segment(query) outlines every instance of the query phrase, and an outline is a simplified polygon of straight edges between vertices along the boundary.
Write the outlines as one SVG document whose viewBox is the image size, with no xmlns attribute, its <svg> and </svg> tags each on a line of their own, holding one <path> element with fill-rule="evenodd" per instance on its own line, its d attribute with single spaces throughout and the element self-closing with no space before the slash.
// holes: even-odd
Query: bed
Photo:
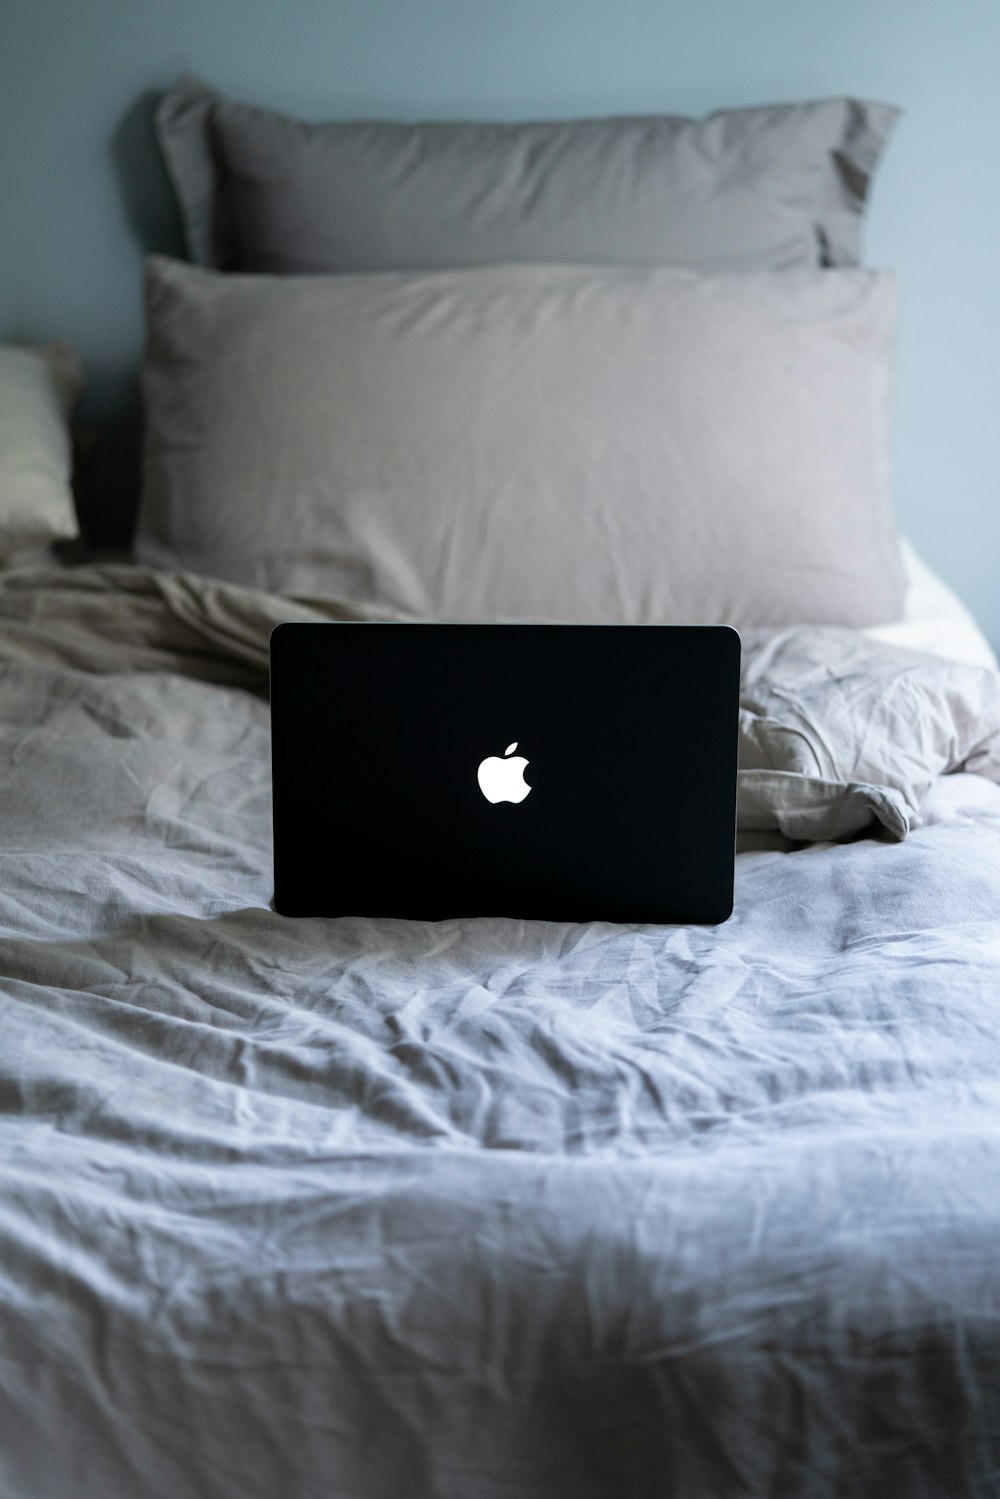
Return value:
<svg viewBox="0 0 1000 1499">
<path fill-rule="evenodd" d="M 272 912 L 267 637 L 280 619 L 399 618 L 424 599 L 319 587 L 327 541 L 280 565 L 254 529 L 233 577 L 238 498 L 201 532 L 184 507 L 218 462 L 209 425 L 192 444 L 182 403 L 205 358 L 169 345 L 189 314 L 179 295 L 243 297 L 260 268 L 153 269 L 165 315 L 147 353 L 147 388 L 157 401 L 137 564 L 13 567 L 0 573 L 0 773 L 3 791 L 0 924 L 0 1491 L 6 1499 L 442 1499 L 900 1495 L 993 1495 L 1000 1470 L 1000 1040 L 1000 679 L 992 652 L 961 605 L 904 544 L 896 607 L 872 620 L 855 601 L 898 586 L 890 568 L 858 592 L 815 589 L 819 619 L 744 617 L 739 848 L 734 916 L 718 928 L 546 923 L 471 915 L 431 924 L 362 916 L 290 922 Z M 188 80 L 164 117 L 190 125 L 207 96 Z M 882 536 L 878 492 L 856 522 Z M 358 537 L 352 577 L 413 578 L 361 566 Z M 178 362 L 189 372 L 167 402 L 163 382 Z M 424 334 L 448 320 L 422 302 Z M 717 267 L 720 276 L 806 273 Z"/>
</svg>

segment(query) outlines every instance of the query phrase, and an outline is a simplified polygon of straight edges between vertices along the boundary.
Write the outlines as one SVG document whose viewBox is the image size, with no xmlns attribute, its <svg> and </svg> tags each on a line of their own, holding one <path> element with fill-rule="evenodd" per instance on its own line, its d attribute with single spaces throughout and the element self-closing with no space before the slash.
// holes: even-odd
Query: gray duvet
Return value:
<svg viewBox="0 0 1000 1499">
<path fill-rule="evenodd" d="M 743 843 L 770 845 L 737 856 L 735 915 L 719 929 L 557 925 L 494 919 L 286 921 L 271 912 L 266 634 L 287 601 L 124 569 L 15 580 L 0 588 L 0 1487 L 2 1499 L 720 1499 L 730 1496 L 985 1496 L 1000 1493 L 1000 794 L 997 755 L 1000 677 L 860 643 L 847 632 L 784 632 L 745 640 Z"/>
</svg>

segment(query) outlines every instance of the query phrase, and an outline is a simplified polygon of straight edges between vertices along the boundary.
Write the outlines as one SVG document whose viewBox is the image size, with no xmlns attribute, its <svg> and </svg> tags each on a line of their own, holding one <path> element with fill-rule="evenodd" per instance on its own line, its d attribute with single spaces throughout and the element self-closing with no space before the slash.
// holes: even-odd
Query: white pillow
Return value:
<svg viewBox="0 0 1000 1499">
<path fill-rule="evenodd" d="M 876 640 L 967 664 L 998 668 L 997 657 L 973 616 L 953 591 L 922 559 L 908 540 L 900 537 L 900 556 L 906 584 L 900 621 L 867 628 L 866 633 Z"/>
<path fill-rule="evenodd" d="M 0 558 L 27 548 L 79 535 L 71 484 L 72 459 L 69 420 L 82 386 L 80 367 L 73 351 L 65 344 L 29 346 L 0 345 Z"/>
</svg>

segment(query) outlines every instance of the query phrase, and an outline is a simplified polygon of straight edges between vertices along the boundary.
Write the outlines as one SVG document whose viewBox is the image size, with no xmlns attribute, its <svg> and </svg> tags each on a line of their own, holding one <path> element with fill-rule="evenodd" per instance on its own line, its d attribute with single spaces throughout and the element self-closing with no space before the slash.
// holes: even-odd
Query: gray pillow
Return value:
<svg viewBox="0 0 1000 1499">
<path fill-rule="evenodd" d="M 221 269 L 282 273 L 457 267 L 503 261 L 662 264 L 716 271 L 852 266 L 861 261 L 860 222 L 869 182 L 898 112 L 891 106 L 843 99 L 719 112 L 700 121 L 668 116 L 529 123 L 306 123 L 228 100 L 184 76 L 162 99 L 156 116 L 159 139 L 178 198 L 191 260 Z"/>
<path fill-rule="evenodd" d="M 335 596 L 420 617 L 602 621 L 722 621 L 739 626 L 806 621 L 867 625 L 899 617 L 903 586 L 890 504 L 888 414 L 895 287 L 888 273 L 833 271 L 710 276 L 664 269 L 509 266 L 423 274 L 276 278 L 223 275 L 155 257 L 148 269 L 148 342 L 144 376 L 148 445 L 138 553 L 147 562 L 299 595 Z"/>
</svg>

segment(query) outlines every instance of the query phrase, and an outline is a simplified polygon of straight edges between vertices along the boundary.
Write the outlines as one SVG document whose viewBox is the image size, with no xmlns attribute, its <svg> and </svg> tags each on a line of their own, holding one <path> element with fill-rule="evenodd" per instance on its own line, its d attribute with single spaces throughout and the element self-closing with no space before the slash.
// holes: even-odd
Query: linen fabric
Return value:
<svg viewBox="0 0 1000 1499">
<path fill-rule="evenodd" d="M 292 922 L 273 913 L 266 646 L 269 623 L 304 606 L 192 577 L 89 568 L 0 581 L 0 771 L 7 796 L 0 859 L 0 1065 L 5 1147 L 0 1158 L 0 1490 L 7 1499 L 180 1499 L 271 1499 L 280 1494 L 390 1499 L 608 1499 L 906 1494 L 938 1499 L 991 1492 L 1000 1457 L 1000 1082 L 996 973 L 1000 936 L 1000 787 L 973 773 L 933 781 L 933 815 L 905 837 L 737 855 L 735 915 L 719 928 L 525 922 L 473 914 L 438 923 L 352 918 Z"/>
<path fill-rule="evenodd" d="M 781 835 L 768 845 L 841 839 L 868 832 L 900 842 L 922 822 L 927 795 L 940 776 L 969 772 L 1000 785 L 1000 671 L 885 644 L 856 631 L 820 625 L 743 632 L 739 717 L 738 828 L 743 847 L 760 847 L 759 833 Z M 126 566 L 91 566 L 55 571 L 43 569 L 0 577 L 0 652 L 9 661 L 53 660 L 76 672 L 168 672 L 263 693 L 267 688 L 270 632 L 284 621 L 387 621 L 386 613 L 339 600 L 302 600 L 241 587 L 199 576 Z M 675 732 L 697 753 L 699 724 L 680 715 Z M 689 788 L 682 783 L 665 788 L 665 794 L 683 799 Z M 652 682 L 649 690 L 670 694 L 670 682 Z"/>
<path fill-rule="evenodd" d="M 948 660 L 885 644 L 848 629 L 795 627 L 776 631 L 752 630 L 744 633 L 740 699 L 738 824 L 743 834 L 775 829 L 794 842 L 845 838 L 878 826 L 883 836 L 901 840 L 920 820 L 925 800 L 935 780 L 945 773 L 972 772 L 1000 784 L 1000 675 L 995 669 Z"/>
<path fill-rule="evenodd" d="M 889 402 L 895 295 L 892 276 L 863 270 L 707 276 L 676 270 L 513 266 L 426 274 L 276 278 L 222 275 L 154 257 L 148 272 L 147 462 L 138 544 L 141 560 L 300 595 L 337 596 L 419 617 L 607 622 L 724 622 L 739 626 L 808 622 L 872 625 L 899 617 L 903 589 L 889 485 Z"/>
<path fill-rule="evenodd" d="M 844 98 L 722 111 L 701 120 L 672 116 L 518 123 L 304 122 L 225 98 L 187 75 L 163 97 L 156 114 L 158 137 L 179 204 L 191 260 L 219 269 L 282 273 L 454 267 L 503 261 L 672 264 L 705 270 L 787 269 L 859 264 L 861 220 L 870 181 L 899 111 L 888 105 Z"/>
<path fill-rule="evenodd" d="M 76 537 L 78 528 L 72 490 L 72 449 L 69 420 L 83 383 L 75 352 L 66 344 L 26 345 L 0 345 L 0 558 L 46 543 Z"/>
</svg>

